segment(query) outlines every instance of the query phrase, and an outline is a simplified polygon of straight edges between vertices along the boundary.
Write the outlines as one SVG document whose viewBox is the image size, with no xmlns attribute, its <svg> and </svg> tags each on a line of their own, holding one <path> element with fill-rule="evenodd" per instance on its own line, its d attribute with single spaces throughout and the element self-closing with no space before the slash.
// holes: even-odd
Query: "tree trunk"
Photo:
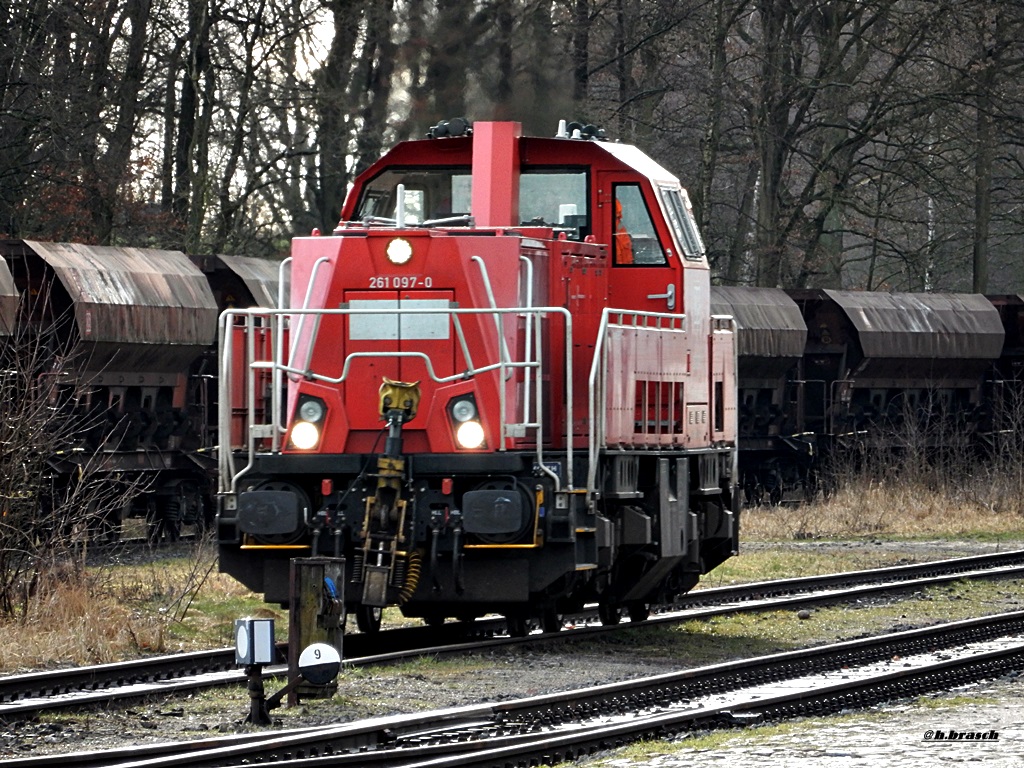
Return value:
<svg viewBox="0 0 1024 768">
<path fill-rule="evenodd" d="M 983 293 L 988 291 L 989 243 L 989 233 L 992 214 L 991 200 L 994 154 L 994 144 L 992 110 L 992 91 L 995 79 L 996 65 L 989 54 L 984 61 L 982 70 L 978 75 L 976 98 L 976 131 L 974 205 L 973 269 L 972 292 Z"/>
<path fill-rule="evenodd" d="M 575 0 L 573 7 L 573 24 L 571 33 L 573 57 L 573 99 L 578 115 L 586 104 L 589 93 L 589 62 L 590 16 L 589 0 Z"/>
<path fill-rule="evenodd" d="M 200 79 L 207 66 L 209 55 L 209 38 L 211 22 L 207 0 L 188 0 L 188 38 L 187 47 L 188 55 L 181 85 L 178 127 L 174 153 L 174 191 L 172 209 L 174 213 L 183 223 L 188 220 L 195 190 L 193 190 L 194 160 L 192 152 L 196 142 L 196 126 L 200 107 L 199 102 Z"/>
<path fill-rule="evenodd" d="M 325 231 L 332 231 L 337 222 L 349 179 L 347 163 L 351 148 L 351 111 L 353 106 L 349 99 L 352 62 L 357 42 L 358 31 L 365 4 L 364 0 L 334 0 L 329 4 L 333 17 L 334 37 L 330 50 L 322 68 L 317 73 L 315 79 L 315 97 L 319 122 L 316 141 L 320 156 L 317 183 L 312 187 L 317 201 L 319 227 Z"/>
<path fill-rule="evenodd" d="M 362 94 L 363 104 L 360 114 L 361 120 L 356 136 L 356 159 L 355 174 L 359 174 L 380 157 L 383 146 L 388 107 L 391 95 L 391 85 L 397 48 L 392 38 L 394 11 L 391 0 L 378 0 L 367 8 L 366 40 L 357 64 L 354 82 Z"/>
</svg>

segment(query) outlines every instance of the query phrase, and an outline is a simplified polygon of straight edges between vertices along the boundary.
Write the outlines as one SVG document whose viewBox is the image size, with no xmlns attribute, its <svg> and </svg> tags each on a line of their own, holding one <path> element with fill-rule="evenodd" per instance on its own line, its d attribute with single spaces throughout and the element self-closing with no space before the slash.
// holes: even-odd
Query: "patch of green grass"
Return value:
<svg viewBox="0 0 1024 768">
<path fill-rule="evenodd" d="M 450 656 L 444 657 L 424 656 L 413 658 L 408 661 L 386 667 L 394 673 L 401 675 L 420 675 L 427 673 L 441 677 L 452 675 L 461 675 L 478 670 L 487 670 L 493 666 L 493 660 L 478 655 L 466 655 L 464 656 Z"/>
<path fill-rule="evenodd" d="M 1005 610 L 1005 597 L 1015 595 L 1019 581 L 959 581 L 926 589 L 907 599 L 890 602 L 884 597 L 866 598 L 860 603 L 832 606 L 807 606 L 811 617 L 805 620 L 798 618 L 797 610 L 747 613 L 679 625 L 672 630 L 681 636 L 681 648 L 691 647 L 698 638 L 709 637 L 714 639 L 714 645 L 731 654 L 742 649 L 729 646 L 751 642 L 751 638 L 757 638 L 757 644 L 787 649 L 900 629 L 907 626 L 968 618 L 986 612 L 986 606 L 991 605 L 990 613 Z"/>
<path fill-rule="evenodd" d="M 908 627 L 968 618 L 986 612 L 994 613 L 1006 610 L 1006 599 L 1017 599 L 1020 581 L 958 581 L 924 590 L 909 598 L 889 599 L 883 596 L 865 599 L 862 603 L 831 606 L 808 605 L 809 619 L 799 619 L 798 608 L 781 611 L 745 612 L 676 624 L 641 626 L 634 630 L 595 640 L 578 641 L 580 653 L 600 653 L 616 647 L 627 648 L 632 657 L 656 660 L 673 659 L 682 667 L 712 664 L 735 658 L 752 657 L 841 641 L 867 635 L 901 630 Z"/>
<path fill-rule="evenodd" d="M 928 558 L 895 547 L 880 547 L 844 546 L 840 543 L 828 546 L 820 546 L 816 544 L 799 545 L 783 542 L 744 549 L 741 543 L 740 555 L 729 558 L 700 579 L 697 590 L 737 584 L 862 570 L 911 564 L 928 560 L 947 559 L 977 553 L 966 546 L 961 552 L 955 547 L 948 547 L 944 550 L 934 550 Z M 1005 549 L 1014 549 L 1022 545 L 1017 539 L 1006 540 L 1013 545 Z M 902 541 L 912 541 L 912 537 L 902 537 Z"/>
<path fill-rule="evenodd" d="M 702 578 L 697 589 L 785 578 L 792 578 L 855 570 L 861 570 L 905 563 L 907 559 L 903 553 L 887 550 L 865 552 L 861 549 L 817 551 L 813 550 L 784 548 L 774 549 L 762 549 L 743 551 L 742 547 L 739 555 L 728 559 Z"/>
</svg>

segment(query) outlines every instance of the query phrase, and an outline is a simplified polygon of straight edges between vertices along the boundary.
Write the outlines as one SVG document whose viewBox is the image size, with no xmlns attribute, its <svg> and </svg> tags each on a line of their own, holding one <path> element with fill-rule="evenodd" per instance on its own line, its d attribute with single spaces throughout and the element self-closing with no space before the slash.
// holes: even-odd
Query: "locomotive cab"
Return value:
<svg viewBox="0 0 1024 768">
<path fill-rule="evenodd" d="M 518 632 L 532 619 L 551 627 L 559 614 L 596 601 L 609 622 L 625 609 L 640 618 L 649 606 L 684 592 L 737 548 L 738 514 L 735 499 L 735 367 L 731 318 L 710 315 L 708 266 L 685 193 L 678 180 L 634 147 L 591 139 L 566 127 L 556 138 L 521 137 L 518 123 L 460 123 L 443 137 L 399 144 L 355 181 L 335 232 L 292 241 L 290 306 L 275 312 L 236 309 L 221 318 L 223 369 L 270 381 L 282 404 L 257 418 L 252 387 L 221 379 L 222 434 L 230 428 L 230 411 L 247 411 L 250 438 L 245 451 L 221 453 L 219 527 L 221 568 L 273 601 L 286 602 L 291 557 L 332 554 L 346 557 L 345 598 L 365 628 L 375 628 L 381 609 L 391 605 L 432 622 L 503 612 Z M 275 327 L 289 342 L 259 353 L 227 328 Z"/>
</svg>

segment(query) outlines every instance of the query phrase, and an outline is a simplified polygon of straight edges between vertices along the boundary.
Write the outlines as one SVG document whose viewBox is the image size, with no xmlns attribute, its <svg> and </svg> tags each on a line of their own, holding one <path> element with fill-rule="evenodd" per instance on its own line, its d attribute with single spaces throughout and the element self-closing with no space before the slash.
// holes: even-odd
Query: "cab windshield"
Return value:
<svg viewBox="0 0 1024 768">
<path fill-rule="evenodd" d="M 403 185 L 404 219 L 407 225 L 458 224 L 461 217 L 468 217 L 471 212 L 472 183 L 470 169 L 466 167 L 391 168 L 382 172 L 365 186 L 356 211 L 357 220 L 392 222 L 398 217 L 398 186 Z M 544 169 L 540 170 L 525 170 L 520 177 L 520 225 L 551 227 L 573 239 L 581 239 L 591 232 L 588 204 L 587 171 L 579 169 Z"/>
</svg>

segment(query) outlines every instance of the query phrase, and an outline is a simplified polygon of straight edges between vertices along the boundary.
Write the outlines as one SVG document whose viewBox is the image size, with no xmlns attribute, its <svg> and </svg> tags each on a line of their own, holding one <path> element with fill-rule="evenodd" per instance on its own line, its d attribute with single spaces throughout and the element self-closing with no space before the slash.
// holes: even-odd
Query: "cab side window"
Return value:
<svg viewBox="0 0 1024 768">
<path fill-rule="evenodd" d="M 590 233 L 590 222 L 587 204 L 588 187 L 586 171 L 571 169 L 525 170 L 520 177 L 519 205 L 522 226 L 550 226 L 560 233 L 565 233 L 569 239 L 580 240 Z"/>
<path fill-rule="evenodd" d="M 631 265 L 646 266 L 665 265 L 667 261 L 664 251 L 658 239 L 653 220 L 644 200 L 639 184 L 619 184 L 614 186 L 613 225 L 613 257 L 615 265 Z"/>
</svg>

